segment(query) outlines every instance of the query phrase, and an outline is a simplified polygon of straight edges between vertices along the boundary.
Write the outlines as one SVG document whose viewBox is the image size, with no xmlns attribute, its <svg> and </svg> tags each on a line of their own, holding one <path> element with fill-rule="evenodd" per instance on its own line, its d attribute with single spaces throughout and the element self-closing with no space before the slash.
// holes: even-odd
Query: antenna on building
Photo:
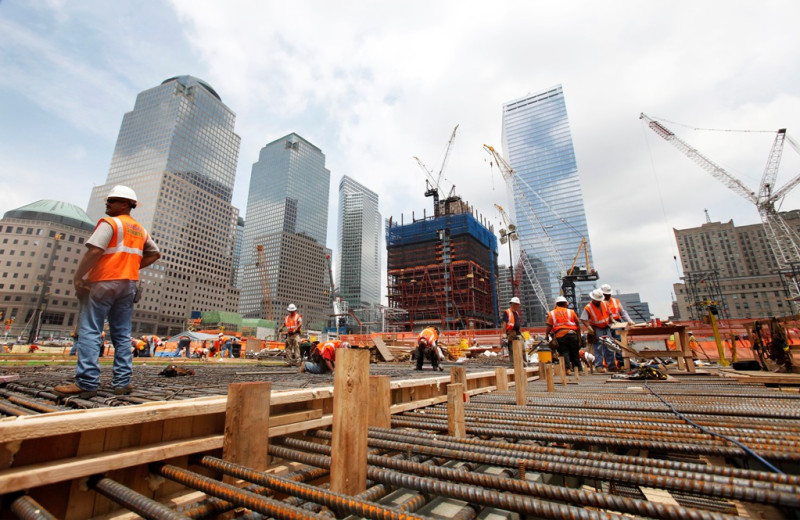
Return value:
<svg viewBox="0 0 800 520">
<path fill-rule="evenodd" d="M 706 222 L 710 224 L 711 222 L 711 220 L 707 209 L 704 209 L 705 216 Z"/>
</svg>

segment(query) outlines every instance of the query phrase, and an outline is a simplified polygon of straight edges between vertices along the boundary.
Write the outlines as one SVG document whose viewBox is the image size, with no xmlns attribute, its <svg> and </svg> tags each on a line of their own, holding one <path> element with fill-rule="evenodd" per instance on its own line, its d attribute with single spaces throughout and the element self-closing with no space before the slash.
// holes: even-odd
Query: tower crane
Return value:
<svg viewBox="0 0 800 520">
<path fill-rule="evenodd" d="M 662 123 L 641 112 L 640 118 L 646 122 L 649 128 L 732 190 L 756 206 L 762 221 L 765 233 L 780 273 L 790 273 L 800 262 L 800 236 L 784 220 L 775 208 L 775 204 L 782 201 L 785 196 L 800 183 L 800 175 L 796 176 L 779 189 L 774 189 L 785 141 L 800 155 L 800 146 L 786 133 L 786 129 L 778 130 L 772 145 L 757 194 L 724 169 L 686 142 L 678 137 Z M 800 297 L 800 290 L 797 278 L 792 278 L 788 285 L 791 299 Z"/>
<path fill-rule="evenodd" d="M 427 197 L 433 197 L 434 205 L 434 216 L 440 216 L 439 200 L 440 192 L 440 182 L 448 160 L 449 156 L 459 125 L 457 124 L 454 128 L 445 150 L 441 166 L 435 179 L 431 169 L 418 157 L 414 155 L 414 158 L 427 175 L 426 184 L 426 191 L 424 195 Z M 455 186 L 452 186 L 448 197 L 453 195 Z"/>
<path fill-rule="evenodd" d="M 268 272 L 268 268 L 264 249 L 263 245 L 259 244 L 256 246 L 257 252 L 257 261 L 256 266 L 261 288 L 261 305 L 264 318 L 269 321 L 274 320 L 274 315 L 271 297 L 271 293 Z"/>
<path fill-rule="evenodd" d="M 537 298 L 543 307 L 547 308 L 547 301 L 545 292 L 534 272 L 526 254 L 523 248 L 520 248 L 520 254 L 518 260 L 518 271 L 514 271 L 513 266 L 509 266 L 511 273 L 512 292 L 515 296 L 519 294 L 519 290 L 520 280 L 522 272 L 526 274 Z M 509 243 L 509 247 L 510 263 L 513 256 L 511 250 L 511 242 L 518 239 L 518 235 L 516 229 L 516 225 L 512 223 L 510 218 L 501 205 L 494 204 L 500 213 L 506 230 L 501 230 L 501 235 L 500 240 L 501 244 Z"/>
<path fill-rule="evenodd" d="M 547 228 L 542 222 L 531 204 L 530 199 L 534 196 L 563 223 L 572 228 L 566 220 L 558 215 L 548 203 L 520 177 L 500 153 L 490 145 L 484 145 L 484 149 L 493 157 L 514 198 L 514 202 L 520 214 L 524 217 L 531 229 L 537 230 L 536 236 L 525 235 L 521 250 L 544 250 L 558 271 L 558 277 L 561 282 L 561 292 L 568 300 L 570 308 L 575 308 L 574 281 L 593 281 L 599 278 L 597 273 L 589 264 L 588 251 L 585 237 L 581 237 L 582 241 L 572 264 L 568 270 Z M 540 282 L 537 278 L 527 254 L 521 254 L 520 260 L 527 276 L 545 310 L 552 308 L 552 302 L 547 302 Z M 585 253 L 587 264 L 586 269 L 577 268 L 575 265 L 582 249 Z M 542 291 L 542 296 L 538 293 L 537 288 Z"/>
</svg>

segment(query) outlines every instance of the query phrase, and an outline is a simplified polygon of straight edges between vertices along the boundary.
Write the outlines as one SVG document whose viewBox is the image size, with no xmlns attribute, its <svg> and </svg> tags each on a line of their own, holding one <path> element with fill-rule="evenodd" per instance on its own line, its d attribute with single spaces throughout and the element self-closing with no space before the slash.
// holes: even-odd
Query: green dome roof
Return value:
<svg viewBox="0 0 800 520">
<path fill-rule="evenodd" d="M 90 232 L 94 230 L 96 224 L 89 217 L 84 210 L 72 204 L 66 202 L 51 200 L 40 200 L 13 210 L 8 211 L 4 214 L 4 218 L 13 218 L 27 220 L 32 220 L 47 221 L 61 224 L 85 230 Z"/>
</svg>

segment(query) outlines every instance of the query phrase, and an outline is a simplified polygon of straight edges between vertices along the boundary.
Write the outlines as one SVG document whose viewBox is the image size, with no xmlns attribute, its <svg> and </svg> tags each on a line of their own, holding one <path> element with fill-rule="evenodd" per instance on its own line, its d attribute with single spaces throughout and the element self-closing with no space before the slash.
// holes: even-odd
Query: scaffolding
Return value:
<svg viewBox="0 0 800 520">
<path fill-rule="evenodd" d="M 692 271 L 686 272 L 684 278 L 689 298 L 689 303 L 690 317 L 692 320 L 699 319 L 706 315 L 706 309 L 708 302 L 712 302 L 716 306 L 719 313 L 719 319 L 728 319 L 727 307 L 724 301 L 719 281 L 719 274 L 717 269 L 712 270 Z"/>
<path fill-rule="evenodd" d="M 387 230 L 388 303 L 390 308 L 407 310 L 406 331 L 434 325 L 444 330 L 495 328 L 497 324 L 497 293 L 496 286 L 497 241 L 495 235 L 468 212 L 423 219 L 407 225 L 388 225 Z"/>
</svg>

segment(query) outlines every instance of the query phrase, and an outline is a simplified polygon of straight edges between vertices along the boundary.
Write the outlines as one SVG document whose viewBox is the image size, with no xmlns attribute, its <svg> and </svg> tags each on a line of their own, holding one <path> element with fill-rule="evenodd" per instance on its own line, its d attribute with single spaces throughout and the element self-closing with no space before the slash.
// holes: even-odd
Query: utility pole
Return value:
<svg viewBox="0 0 800 520">
<path fill-rule="evenodd" d="M 35 310 L 31 320 L 32 325 L 29 332 L 28 343 L 32 344 L 37 341 L 39 332 L 42 315 L 47 305 L 47 299 L 50 289 L 50 278 L 59 244 L 62 235 L 60 233 L 55 235 L 54 240 L 54 245 L 53 250 L 48 262 L 44 275 L 40 278 L 41 286 Z"/>
</svg>

